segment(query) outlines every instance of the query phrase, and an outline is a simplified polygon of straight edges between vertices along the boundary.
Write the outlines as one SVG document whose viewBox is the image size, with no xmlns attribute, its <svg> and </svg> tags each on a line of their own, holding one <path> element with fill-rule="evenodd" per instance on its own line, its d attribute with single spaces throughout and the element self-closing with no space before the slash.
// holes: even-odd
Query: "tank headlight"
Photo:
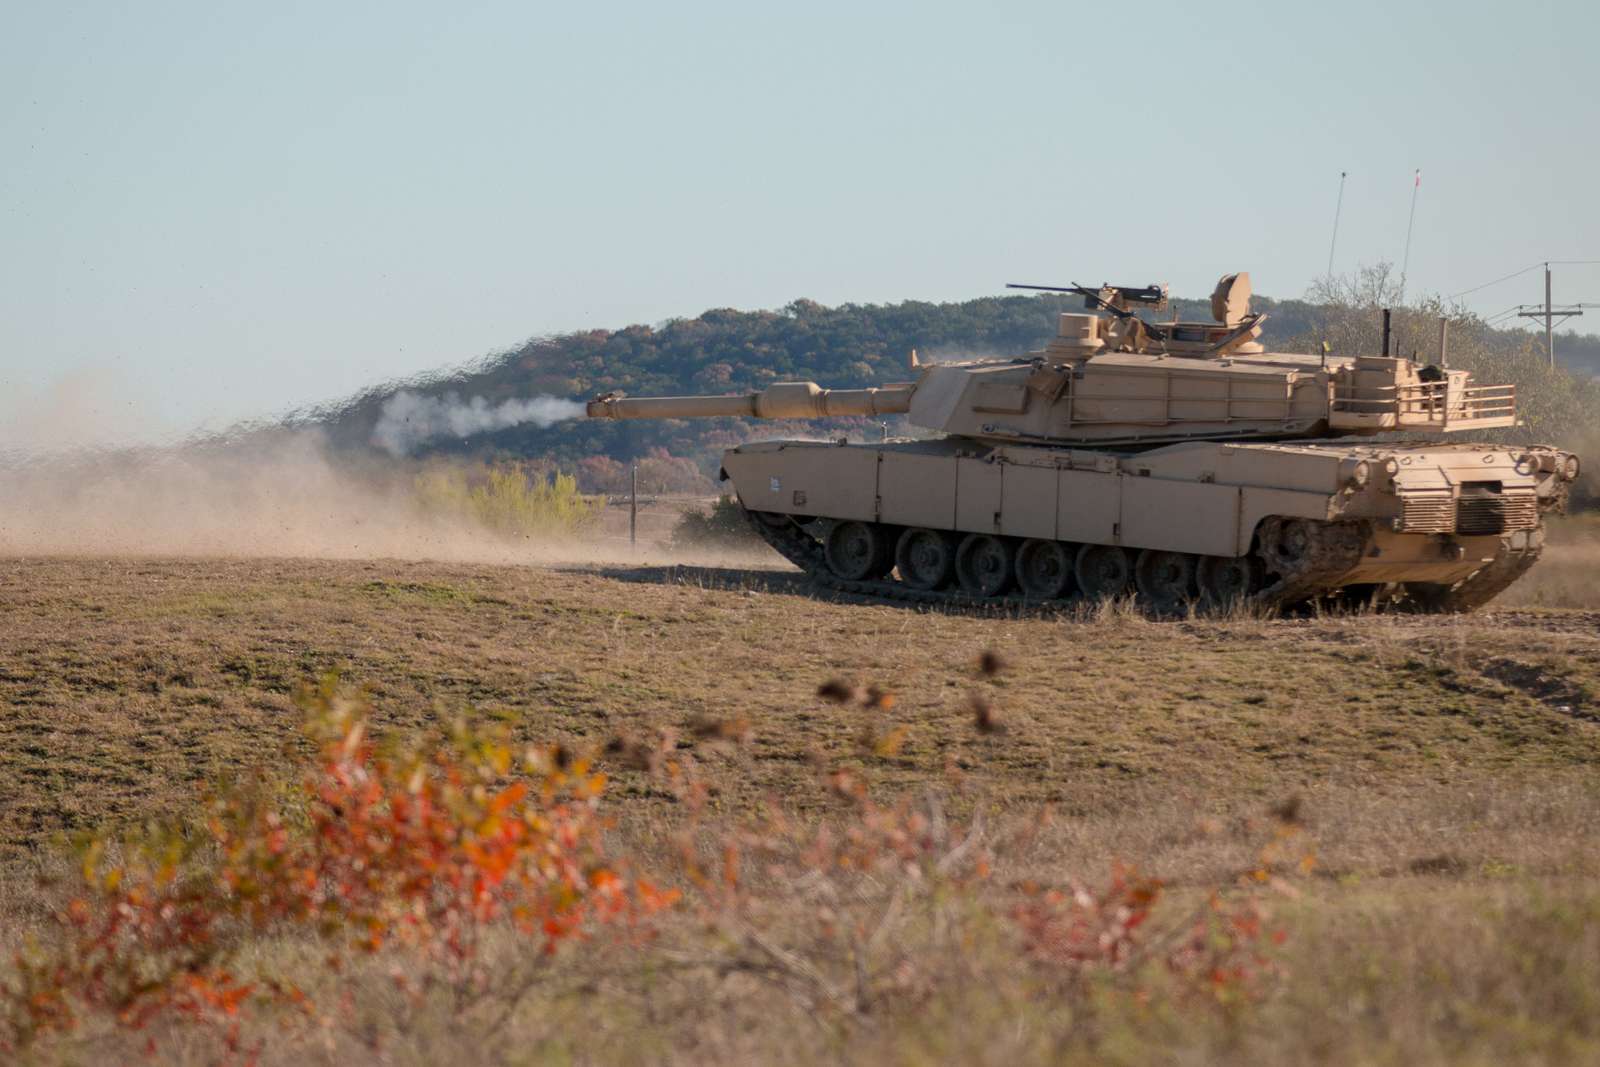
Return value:
<svg viewBox="0 0 1600 1067">
<path fill-rule="evenodd" d="M 1344 483 L 1353 488 L 1359 489 L 1367 484 L 1371 476 L 1371 468 L 1369 463 L 1363 460 L 1353 459 L 1345 459 L 1340 466 L 1340 474 Z"/>
<path fill-rule="evenodd" d="M 1517 473 L 1524 476 L 1528 476 L 1534 474 L 1538 468 L 1538 463 L 1537 458 L 1531 455 L 1525 454 L 1516 458 L 1514 467 Z"/>
<path fill-rule="evenodd" d="M 1580 461 L 1576 455 L 1569 455 L 1565 461 L 1562 472 L 1565 479 L 1569 481 L 1574 481 L 1578 478 L 1580 470 Z"/>
<path fill-rule="evenodd" d="M 1396 459 L 1391 458 L 1384 464 L 1384 469 L 1388 474 L 1393 475 L 1399 471 L 1399 464 Z"/>
</svg>

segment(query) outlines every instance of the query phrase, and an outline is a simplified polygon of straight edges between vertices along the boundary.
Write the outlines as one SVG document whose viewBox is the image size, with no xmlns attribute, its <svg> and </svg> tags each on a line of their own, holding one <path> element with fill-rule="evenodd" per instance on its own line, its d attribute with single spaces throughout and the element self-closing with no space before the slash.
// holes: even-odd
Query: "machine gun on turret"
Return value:
<svg viewBox="0 0 1600 1067">
<path fill-rule="evenodd" d="M 1158 284 L 1139 288 L 1104 284 L 1096 291 L 1074 283 L 1069 286 L 1052 286 L 1016 283 L 1007 283 L 1006 288 L 1048 292 L 1071 293 L 1083 296 L 1088 310 L 1105 310 L 1120 319 L 1138 319 L 1128 305 L 1136 304 L 1150 307 L 1154 312 L 1168 308 L 1169 293 L 1167 284 Z M 1159 325 L 1139 320 L 1146 331 L 1157 337 L 1162 337 Z"/>
<path fill-rule="evenodd" d="M 1223 276 L 1210 296 L 1214 322 L 1188 322 L 1154 323 L 1141 318 L 1133 311 L 1133 304 L 1160 311 L 1169 307 L 1169 289 L 1165 283 L 1141 287 L 1103 285 L 1097 290 L 1078 285 L 1054 286 L 1008 283 L 1007 288 L 1076 294 L 1085 297 L 1085 308 L 1109 312 L 1115 320 L 1103 334 L 1110 349 L 1139 353 L 1150 351 L 1174 355 L 1212 357 L 1233 352 L 1260 352 L 1260 345 L 1253 344 L 1267 315 L 1249 311 L 1251 288 L 1249 274 L 1242 272 Z"/>
</svg>

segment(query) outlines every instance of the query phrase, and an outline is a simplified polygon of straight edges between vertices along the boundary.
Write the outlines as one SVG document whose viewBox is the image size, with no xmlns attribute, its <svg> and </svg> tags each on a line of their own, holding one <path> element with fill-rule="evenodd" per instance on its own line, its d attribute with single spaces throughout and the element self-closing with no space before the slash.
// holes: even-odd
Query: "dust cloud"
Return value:
<svg viewBox="0 0 1600 1067">
<path fill-rule="evenodd" d="M 464 518 L 425 512 L 417 502 L 414 486 L 419 465 L 386 456 L 335 450 L 317 430 L 267 429 L 217 442 L 46 453 L 0 452 L 0 556 L 197 556 L 362 559 L 386 558 L 495 563 L 630 563 L 687 562 L 684 552 L 657 549 L 653 542 L 630 548 L 623 514 L 620 534 L 588 531 L 581 542 L 509 538 Z"/>
<path fill-rule="evenodd" d="M 673 563 L 750 565 L 761 556 L 667 545 L 682 509 L 707 505 L 708 499 L 651 499 L 640 509 L 638 545 L 630 544 L 627 507 L 607 506 L 598 523 L 569 538 L 514 536 L 489 527 L 461 510 L 427 503 L 417 481 L 427 467 L 409 455 L 422 443 L 447 436 L 463 437 L 525 422 L 546 425 L 583 415 L 583 404 L 548 395 L 497 403 L 401 388 L 385 397 L 363 447 L 290 415 L 181 438 L 159 419 L 134 383 L 83 373 L 33 396 L 1 398 L 0 409 L 0 557 L 75 556 L 391 559 L 494 563 L 651 565 Z"/>
<path fill-rule="evenodd" d="M 270 434 L 241 443 L 91 450 L 11 458 L 0 474 L 0 553 L 16 555 L 54 554 L 404 556 L 457 556 L 462 550 L 462 534 L 414 512 L 406 503 L 399 477 L 374 472 L 363 474 L 334 465 L 317 432 Z"/>
</svg>

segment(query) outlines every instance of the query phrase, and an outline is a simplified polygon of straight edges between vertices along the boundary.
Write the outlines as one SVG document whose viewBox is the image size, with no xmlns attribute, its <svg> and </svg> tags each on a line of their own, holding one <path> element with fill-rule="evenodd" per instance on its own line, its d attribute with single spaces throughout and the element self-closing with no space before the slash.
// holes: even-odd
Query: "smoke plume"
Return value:
<svg viewBox="0 0 1600 1067">
<path fill-rule="evenodd" d="M 585 411 L 584 404 L 557 397 L 543 396 L 525 400 L 509 399 L 493 405 L 479 395 L 464 401 L 455 393 L 432 397 L 402 390 L 385 400 L 371 439 L 373 443 L 396 457 L 404 456 L 426 441 L 444 437 L 462 437 L 529 423 L 542 427 L 581 416 Z"/>
</svg>

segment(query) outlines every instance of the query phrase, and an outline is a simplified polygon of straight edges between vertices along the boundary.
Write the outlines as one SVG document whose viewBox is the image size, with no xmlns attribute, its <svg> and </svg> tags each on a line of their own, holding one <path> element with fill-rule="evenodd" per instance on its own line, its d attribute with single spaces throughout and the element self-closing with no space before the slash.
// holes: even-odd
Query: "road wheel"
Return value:
<svg viewBox="0 0 1600 1067">
<path fill-rule="evenodd" d="M 1271 518 L 1264 525 L 1262 540 L 1263 554 L 1270 569 L 1280 575 L 1292 575 L 1302 568 L 1309 557 L 1316 542 L 1316 528 L 1309 520 Z"/>
<path fill-rule="evenodd" d="M 1075 562 L 1069 546 L 1054 540 L 1030 539 L 1023 543 L 1017 553 L 1016 574 L 1019 586 L 1028 597 L 1040 599 L 1055 599 L 1067 596 L 1073 586 Z"/>
<path fill-rule="evenodd" d="M 898 541 L 895 552 L 895 562 L 902 582 L 913 589 L 929 591 L 942 588 L 949 584 L 954 574 L 956 547 L 955 537 L 947 532 L 923 528 L 909 528 L 903 532 Z"/>
<path fill-rule="evenodd" d="M 1075 575 L 1078 586 L 1086 598 L 1093 600 L 1111 599 L 1122 595 L 1128 591 L 1133 579 L 1131 559 L 1126 551 L 1117 546 L 1085 545 L 1079 551 L 1075 565 Z"/>
<path fill-rule="evenodd" d="M 960 544 L 956 557 L 956 575 L 963 590 L 976 596 L 993 597 L 1005 592 L 1012 582 L 1015 563 L 1015 548 L 1009 540 L 989 535 L 969 534 Z"/>
<path fill-rule="evenodd" d="M 1159 614 L 1167 615 L 1182 613 L 1193 600 L 1195 595 L 1196 557 L 1186 553 L 1146 549 L 1140 553 L 1135 566 L 1136 584 L 1141 597 L 1148 608 Z"/>
<path fill-rule="evenodd" d="M 825 560 L 830 570 L 836 577 L 848 581 L 860 581 L 876 579 L 886 574 L 892 562 L 883 529 L 875 524 L 856 521 L 846 521 L 834 525 L 827 535 L 825 546 Z"/>
<path fill-rule="evenodd" d="M 1232 557 L 1205 556 L 1200 559 L 1197 570 L 1197 577 L 1201 596 L 1209 608 L 1218 611 L 1230 610 L 1234 605 L 1245 602 L 1261 588 L 1263 583 L 1263 567 L 1255 556 Z"/>
</svg>

